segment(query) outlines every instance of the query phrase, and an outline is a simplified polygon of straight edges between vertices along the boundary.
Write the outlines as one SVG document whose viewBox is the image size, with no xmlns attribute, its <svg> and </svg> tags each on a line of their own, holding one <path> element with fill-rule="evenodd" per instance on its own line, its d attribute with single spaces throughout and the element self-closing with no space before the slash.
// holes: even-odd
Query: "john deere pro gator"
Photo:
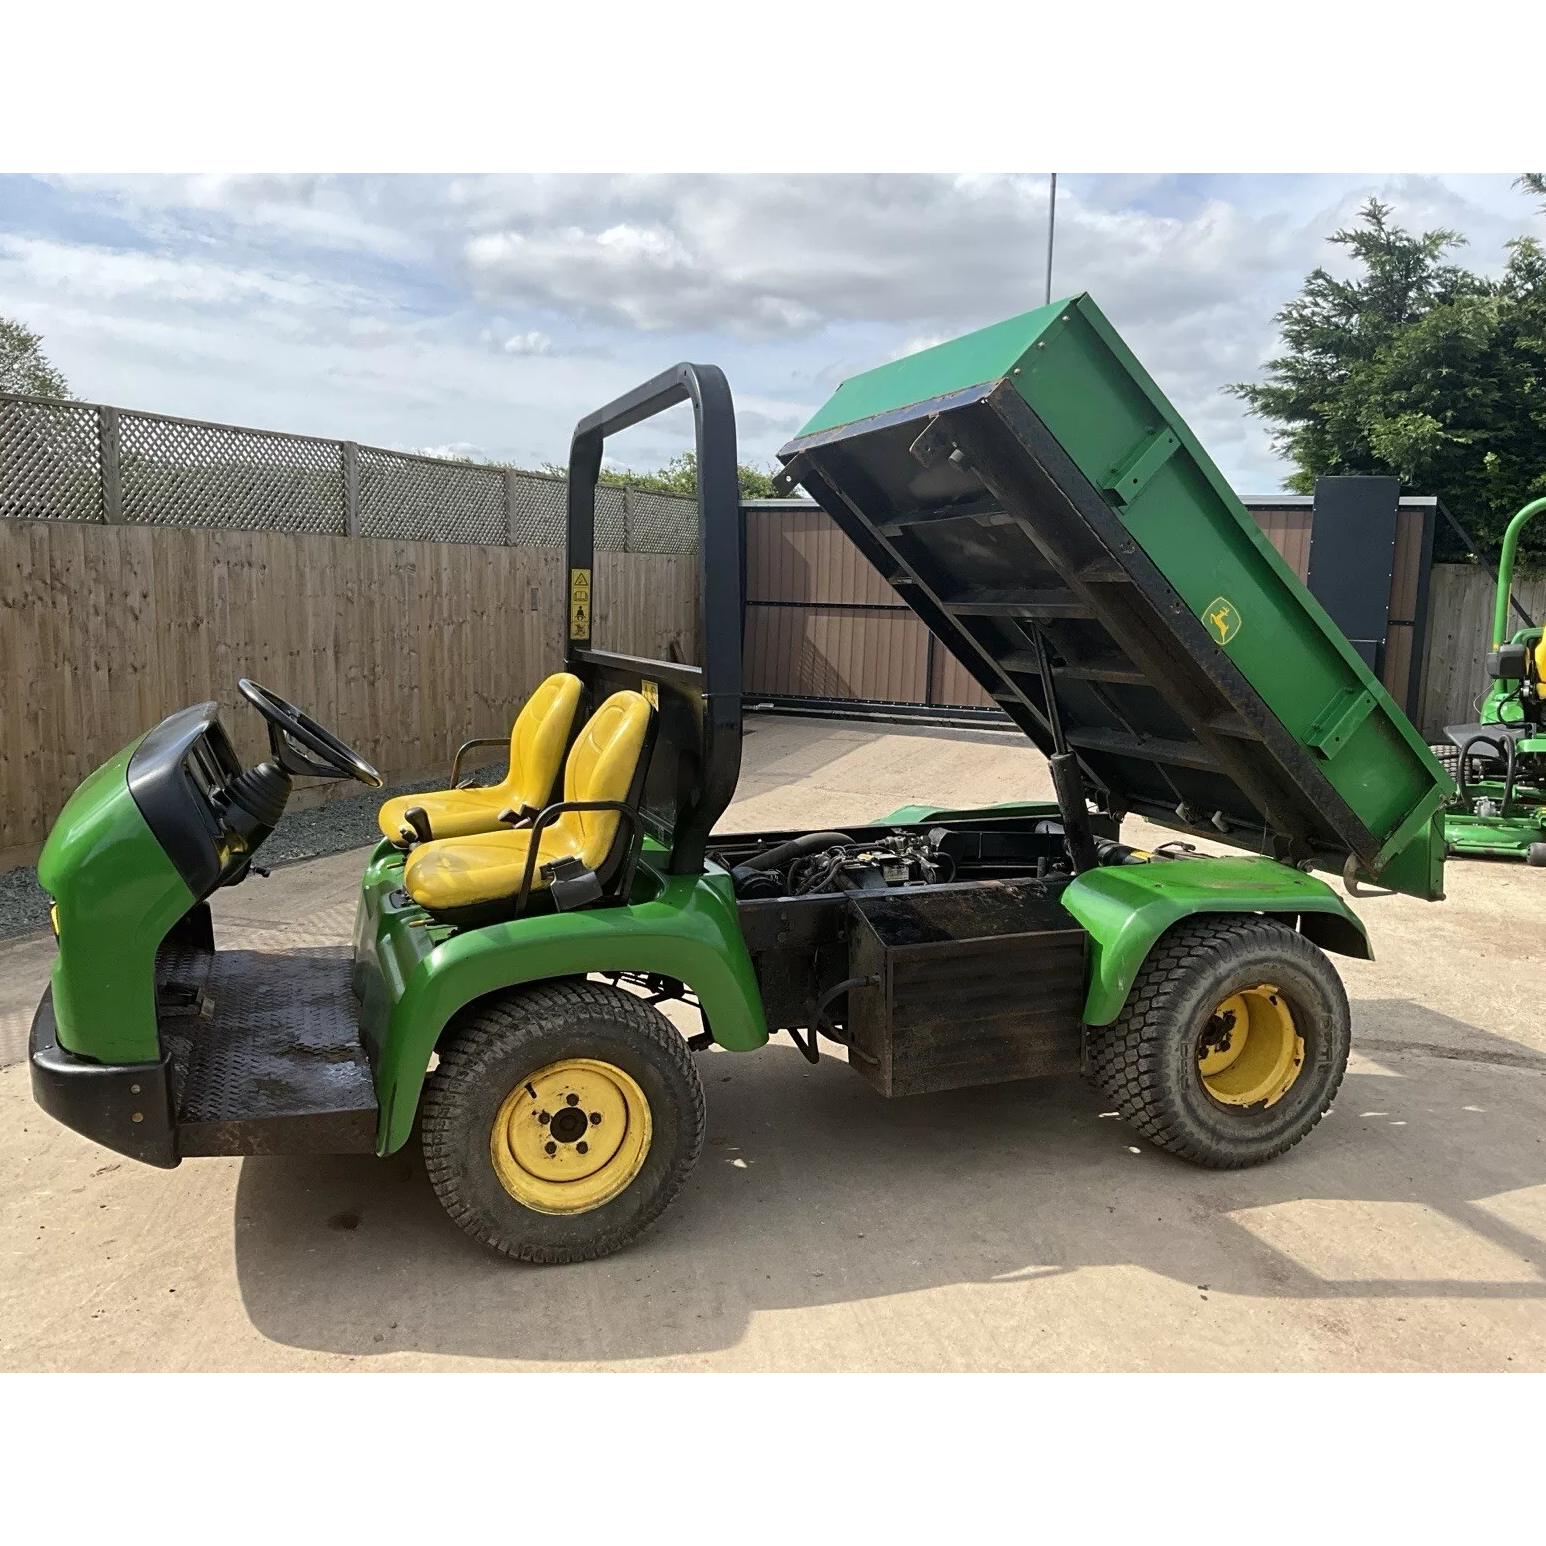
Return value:
<svg viewBox="0 0 1546 1546">
<path fill-rule="evenodd" d="M 245 877 L 298 778 L 380 779 L 364 759 L 275 692 L 243 682 L 246 700 L 269 721 L 272 756 L 243 769 L 211 703 L 174 713 L 86 780 L 59 816 L 38 869 L 56 904 L 59 955 L 30 1040 L 35 1098 L 60 1120 L 110 1149 L 168 1168 L 196 1155 L 398 1151 L 419 1124 L 427 1175 L 451 1216 L 476 1241 L 523 1261 L 565 1262 L 606 1254 L 644 1231 L 683 1186 L 703 1144 L 704 1096 L 693 1054 L 753 1051 L 782 1029 L 813 1063 L 826 1044 L 882 1099 L 1085 1070 L 1148 1142 L 1202 1166 L 1229 1168 L 1270 1160 L 1310 1133 L 1332 1101 L 1349 1055 L 1349 1005 L 1326 952 L 1367 958 L 1366 930 L 1317 870 L 1439 899 L 1444 859 L 1439 812 L 1454 786 L 1385 691 L 1258 531 L 1191 433 L 1087 296 L 1034 311 L 849 380 L 781 454 L 786 482 L 808 490 L 1050 761 L 1057 800 L 968 810 L 916 805 L 866 823 L 816 831 L 720 832 L 741 759 L 742 538 L 733 403 L 717 368 L 681 364 L 580 422 L 570 452 L 565 668 L 533 694 L 511 734 L 511 771 L 496 791 L 453 788 L 381 808 L 382 840 L 365 865 L 353 950 L 247 951 L 214 935 L 208 897 Z M 591 640 L 595 489 L 606 437 L 685 399 L 694 407 L 699 474 L 702 663 L 688 666 L 601 650 Z M 1176 833 L 1153 848 L 1122 840 L 1132 815 Z M 686 1037 L 656 1007 L 675 999 L 699 1011 L 702 1030 Z M 1197 836 L 1244 852 L 1205 857 Z"/>
<path fill-rule="evenodd" d="M 1444 831 L 1450 856 L 1523 857 L 1532 868 L 1546 866 L 1546 631 L 1525 617 L 1526 627 L 1509 634 L 1510 607 L 1524 615 L 1512 592 L 1514 566 L 1523 529 L 1537 516 L 1546 512 L 1546 498 L 1532 500 L 1516 513 L 1507 526 L 1500 556 L 1492 630 L 1485 664 L 1490 684 L 1482 698 L 1478 722 L 1445 727 L 1448 746 L 1443 749 L 1455 770 L 1458 791 L 1444 815 Z"/>
</svg>

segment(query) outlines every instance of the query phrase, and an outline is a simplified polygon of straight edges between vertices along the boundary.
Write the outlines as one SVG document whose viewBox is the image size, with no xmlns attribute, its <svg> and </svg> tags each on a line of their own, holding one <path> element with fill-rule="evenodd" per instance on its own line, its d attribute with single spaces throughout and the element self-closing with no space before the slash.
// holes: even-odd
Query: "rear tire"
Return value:
<svg viewBox="0 0 1546 1546">
<path fill-rule="evenodd" d="M 1121 1015 L 1111 1026 L 1087 1029 L 1091 1073 L 1127 1121 L 1156 1146 L 1201 1166 L 1224 1169 L 1257 1165 L 1286 1151 L 1312 1130 L 1329 1108 L 1344 1074 L 1350 1049 L 1350 1015 L 1342 981 L 1322 951 L 1283 923 L 1254 915 L 1220 915 L 1184 920 L 1160 938 L 1139 971 Z"/>
<path fill-rule="evenodd" d="M 1528 846 L 1525 857 L 1527 865 L 1533 867 L 1546 867 L 1546 842 L 1534 842 Z"/>
<path fill-rule="evenodd" d="M 564 980 L 521 989 L 477 1006 L 444 1039 L 422 1103 L 422 1147 L 429 1181 L 452 1219 L 476 1241 L 510 1258 L 555 1265 L 602 1257 L 630 1244 L 656 1220 L 681 1188 L 701 1152 L 705 1123 L 704 1096 L 695 1066 L 680 1034 L 659 1011 L 620 989 L 584 980 Z"/>
</svg>

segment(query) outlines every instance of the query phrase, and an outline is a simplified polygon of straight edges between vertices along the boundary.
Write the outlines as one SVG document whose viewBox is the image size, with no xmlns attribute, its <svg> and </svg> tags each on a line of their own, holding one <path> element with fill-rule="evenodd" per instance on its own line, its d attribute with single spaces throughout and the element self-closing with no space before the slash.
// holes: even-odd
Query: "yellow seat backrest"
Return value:
<svg viewBox="0 0 1546 1546">
<path fill-rule="evenodd" d="M 636 691 L 624 690 L 613 694 L 596 710 L 577 737 L 565 766 L 564 801 L 627 801 L 646 745 L 653 710 L 647 699 Z M 571 839 L 580 859 L 590 869 L 599 869 L 611 850 L 620 818 L 615 812 L 567 812 L 555 824 Z"/>
<path fill-rule="evenodd" d="M 568 673 L 555 673 L 544 680 L 531 695 L 512 726 L 508 774 L 499 787 L 511 808 L 526 806 L 540 809 L 549 802 L 577 711 L 582 689 L 580 678 Z"/>
</svg>

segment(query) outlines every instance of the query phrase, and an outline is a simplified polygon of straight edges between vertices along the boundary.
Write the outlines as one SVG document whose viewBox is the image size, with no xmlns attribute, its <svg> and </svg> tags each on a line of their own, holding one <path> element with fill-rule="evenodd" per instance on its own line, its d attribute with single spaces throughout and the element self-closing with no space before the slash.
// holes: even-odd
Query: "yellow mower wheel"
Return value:
<svg viewBox="0 0 1546 1546">
<path fill-rule="evenodd" d="M 1221 1000 L 1203 1031 L 1198 1053 L 1198 1071 L 1207 1092 L 1214 1099 L 1230 1106 L 1272 1106 L 1291 1089 L 1304 1063 L 1304 1042 L 1297 1030 L 1291 1008 L 1275 984 L 1263 983 L 1238 990 Z"/>
<path fill-rule="evenodd" d="M 639 1238 L 676 1197 L 702 1150 L 705 1121 L 704 1096 L 691 1052 L 679 1030 L 643 998 L 618 987 L 587 979 L 558 979 L 511 990 L 469 1006 L 440 1040 L 438 1065 L 428 1077 L 422 1106 L 421 1139 L 427 1177 L 451 1219 L 473 1239 L 504 1256 L 531 1263 L 560 1264 L 603 1257 Z"/>
<path fill-rule="evenodd" d="M 1207 1168 L 1234 1169 L 1269 1161 L 1303 1139 L 1330 1109 L 1350 1052 L 1350 1016 L 1344 987 L 1324 953 L 1287 922 L 1260 915 L 1204 914 L 1178 922 L 1155 944 L 1134 980 L 1127 1002 L 1112 1025 L 1087 1029 L 1087 1054 L 1091 1075 L 1119 1112 L 1155 1146 Z"/>
<path fill-rule="evenodd" d="M 520 1204 L 544 1214 L 580 1214 L 602 1206 L 623 1191 L 639 1175 L 649 1151 L 653 1128 L 649 1103 L 638 1083 L 617 1065 L 590 1058 L 569 1058 L 536 1070 L 512 1089 L 498 1109 L 490 1135 L 490 1157 L 504 1189 Z"/>
</svg>

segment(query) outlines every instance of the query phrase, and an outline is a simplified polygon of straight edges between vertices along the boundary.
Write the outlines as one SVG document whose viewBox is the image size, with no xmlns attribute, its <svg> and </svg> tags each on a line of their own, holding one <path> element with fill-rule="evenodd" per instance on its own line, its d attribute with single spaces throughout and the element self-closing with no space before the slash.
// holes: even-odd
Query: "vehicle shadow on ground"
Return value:
<svg viewBox="0 0 1546 1546">
<path fill-rule="evenodd" d="M 650 1236 L 614 1258 L 567 1268 L 532 1268 L 497 1260 L 466 1239 L 441 1211 L 413 1150 L 388 1159 L 247 1159 L 238 1185 L 235 1249 L 241 1292 L 256 1329 L 282 1344 L 357 1355 L 402 1351 L 534 1361 L 608 1361 L 706 1352 L 735 1345 L 755 1312 L 868 1300 L 955 1284 L 1056 1276 L 1090 1266 L 1128 1264 L 1219 1293 L 1321 1302 L 1340 1297 L 1546 1299 L 1546 1147 L 1540 1143 L 1546 1088 L 1540 1069 L 1518 1066 L 1519 1046 L 1405 1002 L 1398 1007 L 1404 1036 L 1435 1048 L 1465 1036 L 1467 1058 L 1382 1052 L 1356 1062 L 1331 1113 L 1307 1143 L 1272 1164 L 1244 1172 L 1206 1172 L 1146 1147 L 1079 1079 L 1036 1081 L 886 1103 L 835 1059 L 810 1068 L 791 1047 L 775 1043 L 755 1057 L 713 1052 L 699 1058 L 710 1110 L 708 1143 L 694 1178 Z M 1393 1019 L 1392 1003 L 1355 1004 L 1355 1025 Z"/>
</svg>

